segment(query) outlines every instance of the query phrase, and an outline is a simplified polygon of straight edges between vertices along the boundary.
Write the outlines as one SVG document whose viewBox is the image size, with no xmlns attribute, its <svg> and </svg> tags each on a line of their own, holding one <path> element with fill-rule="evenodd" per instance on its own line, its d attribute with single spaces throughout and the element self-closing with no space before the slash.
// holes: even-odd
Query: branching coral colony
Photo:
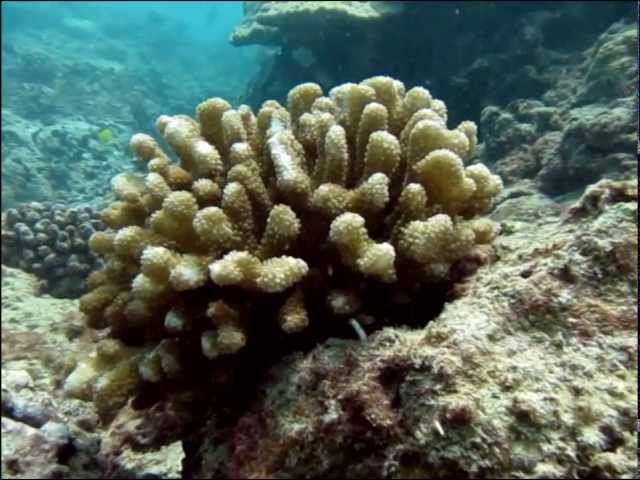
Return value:
<svg viewBox="0 0 640 480">
<path fill-rule="evenodd" d="M 158 117 L 156 128 L 181 161 L 175 165 L 150 135 L 135 134 L 130 145 L 149 171 L 144 179 L 130 173 L 117 175 L 111 183 L 118 200 L 101 214 L 110 231 L 95 233 L 90 240 L 91 249 L 105 259 L 105 268 L 89 276 L 91 292 L 82 297 L 79 305 L 93 328 L 110 327 L 111 341 L 101 349 L 112 355 L 116 340 L 145 347 L 125 370 L 150 383 L 178 377 L 189 362 L 214 359 L 241 351 L 266 322 L 285 333 L 296 333 L 313 324 L 375 317 L 375 311 L 367 311 L 367 288 L 395 294 L 414 291 L 446 278 L 451 266 L 478 245 L 490 242 L 497 232 L 490 220 L 472 218 L 486 211 L 503 186 L 501 180 L 481 164 L 463 166 L 476 146 L 476 124 L 467 120 L 451 130 L 446 127 L 447 106 L 420 86 L 406 91 L 402 82 L 380 75 L 357 84 L 349 83 L 334 87 L 326 97 L 317 83 L 300 84 L 288 93 L 288 109 L 273 100 L 266 101 L 256 115 L 245 104 L 236 109 L 219 97 L 198 104 L 195 119 L 182 115 Z"/>
</svg>

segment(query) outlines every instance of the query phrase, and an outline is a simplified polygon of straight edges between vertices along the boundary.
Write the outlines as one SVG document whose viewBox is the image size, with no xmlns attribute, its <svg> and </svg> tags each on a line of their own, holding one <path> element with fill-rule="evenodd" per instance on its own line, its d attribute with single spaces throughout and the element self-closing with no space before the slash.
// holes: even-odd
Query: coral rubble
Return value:
<svg viewBox="0 0 640 480">
<path fill-rule="evenodd" d="M 480 246 L 491 242 L 499 230 L 490 220 L 473 218 L 487 211 L 503 186 L 500 179 L 481 164 L 463 165 L 476 145 L 476 125 L 466 120 L 453 129 L 446 128 L 447 106 L 420 86 L 406 90 L 402 82 L 382 76 L 334 87 L 326 97 L 316 83 L 301 84 L 289 92 L 287 109 L 274 100 L 266 101 L 256 115 L 244 104 L 236 109 L 219 97 L 198 104 L 196 118 L 160 115 L 155 126 L 181 161 L 175 164 L 150 135 L 135 134 L 130 145 L 149 172 L 144 178 L 125 172 L 111 181 L 117 201 L 101 213 L 109 231 L 95 233 L 89 241 L 92 250 L 104 258 L 106 267 L 88 277 L 92 291 L 81 298 L 80 307 L 92 328 L 110 327 L 110 336 L 72 381 L 74 391 L 82 378 L 99 379 L 98 395 L 122 403 L 141 381 L 154 383 L 181 379 L 200 363 L 241 352 L 249 344 L 300 332 L 311 325 L 321 329 L 353 319 L 365 324 L 377 316 L 375 305 L 405 301 L 400 298 L 423 295 L 433 283 L 450 281 L 458 263 Z"/>
<path fill-rule="evenodd" d="M 51 101 L 45 94 L 36 92 L 34 96 L 37 100 L 12 92 L 10 104 L 31 105 L 36 109 L 35 118 L 23 117 L 12 108 L 2 108 L 2 211 L 30 201 L 50 201 L 67 204 L 92 204 L 98 207 L 103 207 L 109 192 L 107 179 L 119 172 L 128 159 L 125 153 L 126 141 L 115 140 L 105 145 L 95 138 L 99 128 L 96 124 L 99 120 L 91 120 L 77 116 L 57 114 L 55 120 L 43 118 L 44 104 Z M 109 127 L 124 140 L 130 129 L 114 124 Z M 20 100 L 14 102 L 14 96 Z"/>
<path fill-rule="evenodd" d="M 39 280 L 32 274 L 2 265 L 2 443 L 0 469 L 2 478 L 103 478 L 103 467 L 98 457 L 99 439 L 96 431 L 98 420 L 92 404 L 64 396 L 60 387 L 65 377 L 73 368 L 75 356 L 84 356 L 95 340 L 96 332 L 88 331 L 83 325 L 83 320 L 77 309 L 77 300 L 52 298 L 39 292 Z"/>
</svg>

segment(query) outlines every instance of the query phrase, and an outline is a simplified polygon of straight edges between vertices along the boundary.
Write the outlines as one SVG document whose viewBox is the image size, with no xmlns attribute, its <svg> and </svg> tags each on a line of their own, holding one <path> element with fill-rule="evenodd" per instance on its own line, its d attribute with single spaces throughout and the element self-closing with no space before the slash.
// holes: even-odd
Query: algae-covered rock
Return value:
<svg viewBox="0 0 640 480">
<path fill-rule="evenodd" d="M 497 260 L 454 289 L 442 314 L 423 329 L 384 328 L 363 341 L 330 340 L 307 354 L 292 354 L 275 368 L 250 409 L 240 413 L 230 427 L 214 413 L 200 434 L 204 440 L 192 464 L 194 477 L 290 477 L 427 478 L 458 477 L 508 478 L 631 477 L 636 473 L 637 352 L 636 343 L 637 252 L 636 225 L 637 202 L 628 196 L 613 197 L 598 210 L 582 218 L 554 216 L 520 223 L 518 228 L 502 235 L 495 243 Z M 519 196 L 520 203 L 539 202 L 534 194 Z"/>
</svg>

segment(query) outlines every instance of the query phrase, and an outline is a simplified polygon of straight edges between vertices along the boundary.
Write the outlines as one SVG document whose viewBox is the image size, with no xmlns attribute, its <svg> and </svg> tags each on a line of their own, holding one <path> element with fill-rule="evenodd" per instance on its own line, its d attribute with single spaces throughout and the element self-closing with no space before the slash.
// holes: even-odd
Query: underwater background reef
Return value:
<svg viewBox="0 0 640 480">
<path fill-rule="evenodd" d="M 1 341 L 2 417 L 0 473 L 5 478 L 626 478 L 637 476 L 638 294 L 638 2 L 281 2 L 2 2 L 2 336 Z"/>
</svg>

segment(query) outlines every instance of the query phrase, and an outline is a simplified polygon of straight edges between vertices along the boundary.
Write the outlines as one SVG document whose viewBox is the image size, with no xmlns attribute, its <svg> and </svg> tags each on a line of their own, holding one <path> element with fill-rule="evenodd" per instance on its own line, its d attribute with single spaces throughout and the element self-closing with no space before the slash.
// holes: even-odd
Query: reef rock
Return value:
<svg viewBox="0 0 640 480">
<path fill-rule="evenodd" d="M 257 108 L 266 97 L 283 101 L 288 90 L 298 83 L 313 80 L 326 89 L 354 78 L 363 78 L 383 73 L 401 79 L 408 84 L 421 85 L 438 92 L 451 108 L 451 120 L 455 123 L 466 118 L 477 119 L 486 105 L 505 105 L 517 98 L 537 98 L 564 78 L 566 65 L 583 60 L 581 54 L 608 25 L 623 18 L 632 23 L 636 16 L 635 4 L 631 2 L 593 2 L 580 4 L 566 3 L 534 2 L 500 4 L 488 2 L 416 2 L 289 1 L 285 2 L 244 2 L 244 17 L 231 34 L 231 44 L 238 46 L 251 44 L 268 45 L 259 61 L 259 71 L 253 75 L 241 101 Z M 617 75 L 614 80 L 604 72 L 614 62 L 624 69 L 630 63 L 626 51 L 629 43 L 609 43 L 603 39 L 601 52 L 588 77 L 595 87 L 592 92 L 597 96 L 608 81 L 612 85 L 620 84 Z M 627 60 L 616 62 L 623 54 Z"/>
<path fill-rule="evenodd" d="M 69 116 L 57 119 L 49 124 L 40 119 L 22 117 L 10 108 L 2 108 L 2 210 L 26 201 L 58 201 L 66 203 L 89 203 L 100 204 L 102 197 L 108 193 L 108 184 L 106 180 L 115 174 L 126 160 L 123 149 L 116 147 L 117 141 L 105 146 L 95 138 L 101 127 L 76 116 Z M 111 127 L 116 133 L 122 133 L 123 127 L 115 125 Z M 46 103 L 47 97 L 42 95 L 38 101 Z"/>
<path fill-rule="evenodd" d="M 637 116 L 637 100 L 635 94 L 637 83 L 637 28 L 624 22 L 617 22 L 600 35 L 593 45 L 581 54 L 582 61 L 566 68 L 564 73 L 558 76 L 554 85 L 538 100 L 521 99 L 512 101 L 503 109 L 491 105 L 482 111 L 480 126 L 483 143 L 478 156 L 484 163 L 495 164 L 496 170 L 508 184 L 521 179 L 533 179 L 540 190 L 549 195 L 558 195 L 582 189 L 601 178 L 622 179 L 632 178 L 637 168 L 636 146 Z"/>
<path fill-rule="evenodd" d="M 2 478 L 100 478 L 104 469 L 98 455 L 98 419 L 91 404 L 62 396 L 60 389 L 61 382 L 73 366 L 75 356 L 84 350 L 92 337 L 91 332 L 85 332 L 75 301 L 52 298 L 39 293 L 39 282 L 35 276 L 2 265 L 2 456 L 1 460 Z"/>
<path fill-rule="evenodd" d="M 363 341 L 329 340 L 307 354 L 292 354 L 275 367 L 252 406 L 232 420 L 220 412 L 212 415 L 200 434 L 203 441 L 189 467 L 196 479 L 214 476 L 261 478 L 305 477 L 414 478 L 472 477 L 531 478 L 620 478 L 633 476 L 636 470 L 637 354 L 636 340 L 637 256 L 636 222 L 637 203 L 631 196 L 610 194 L 584 215 L 572 214 L 573 209 L 538 220 L 501 220 L 505 230 L 495 243 L 495 261 L 450 292 L 450 300 L 441 315 L 423 329 L 383 328 Z M 517 200 L 524 211 L 536 209 L 541 197 L 522 193 Z"/>
</svg>

